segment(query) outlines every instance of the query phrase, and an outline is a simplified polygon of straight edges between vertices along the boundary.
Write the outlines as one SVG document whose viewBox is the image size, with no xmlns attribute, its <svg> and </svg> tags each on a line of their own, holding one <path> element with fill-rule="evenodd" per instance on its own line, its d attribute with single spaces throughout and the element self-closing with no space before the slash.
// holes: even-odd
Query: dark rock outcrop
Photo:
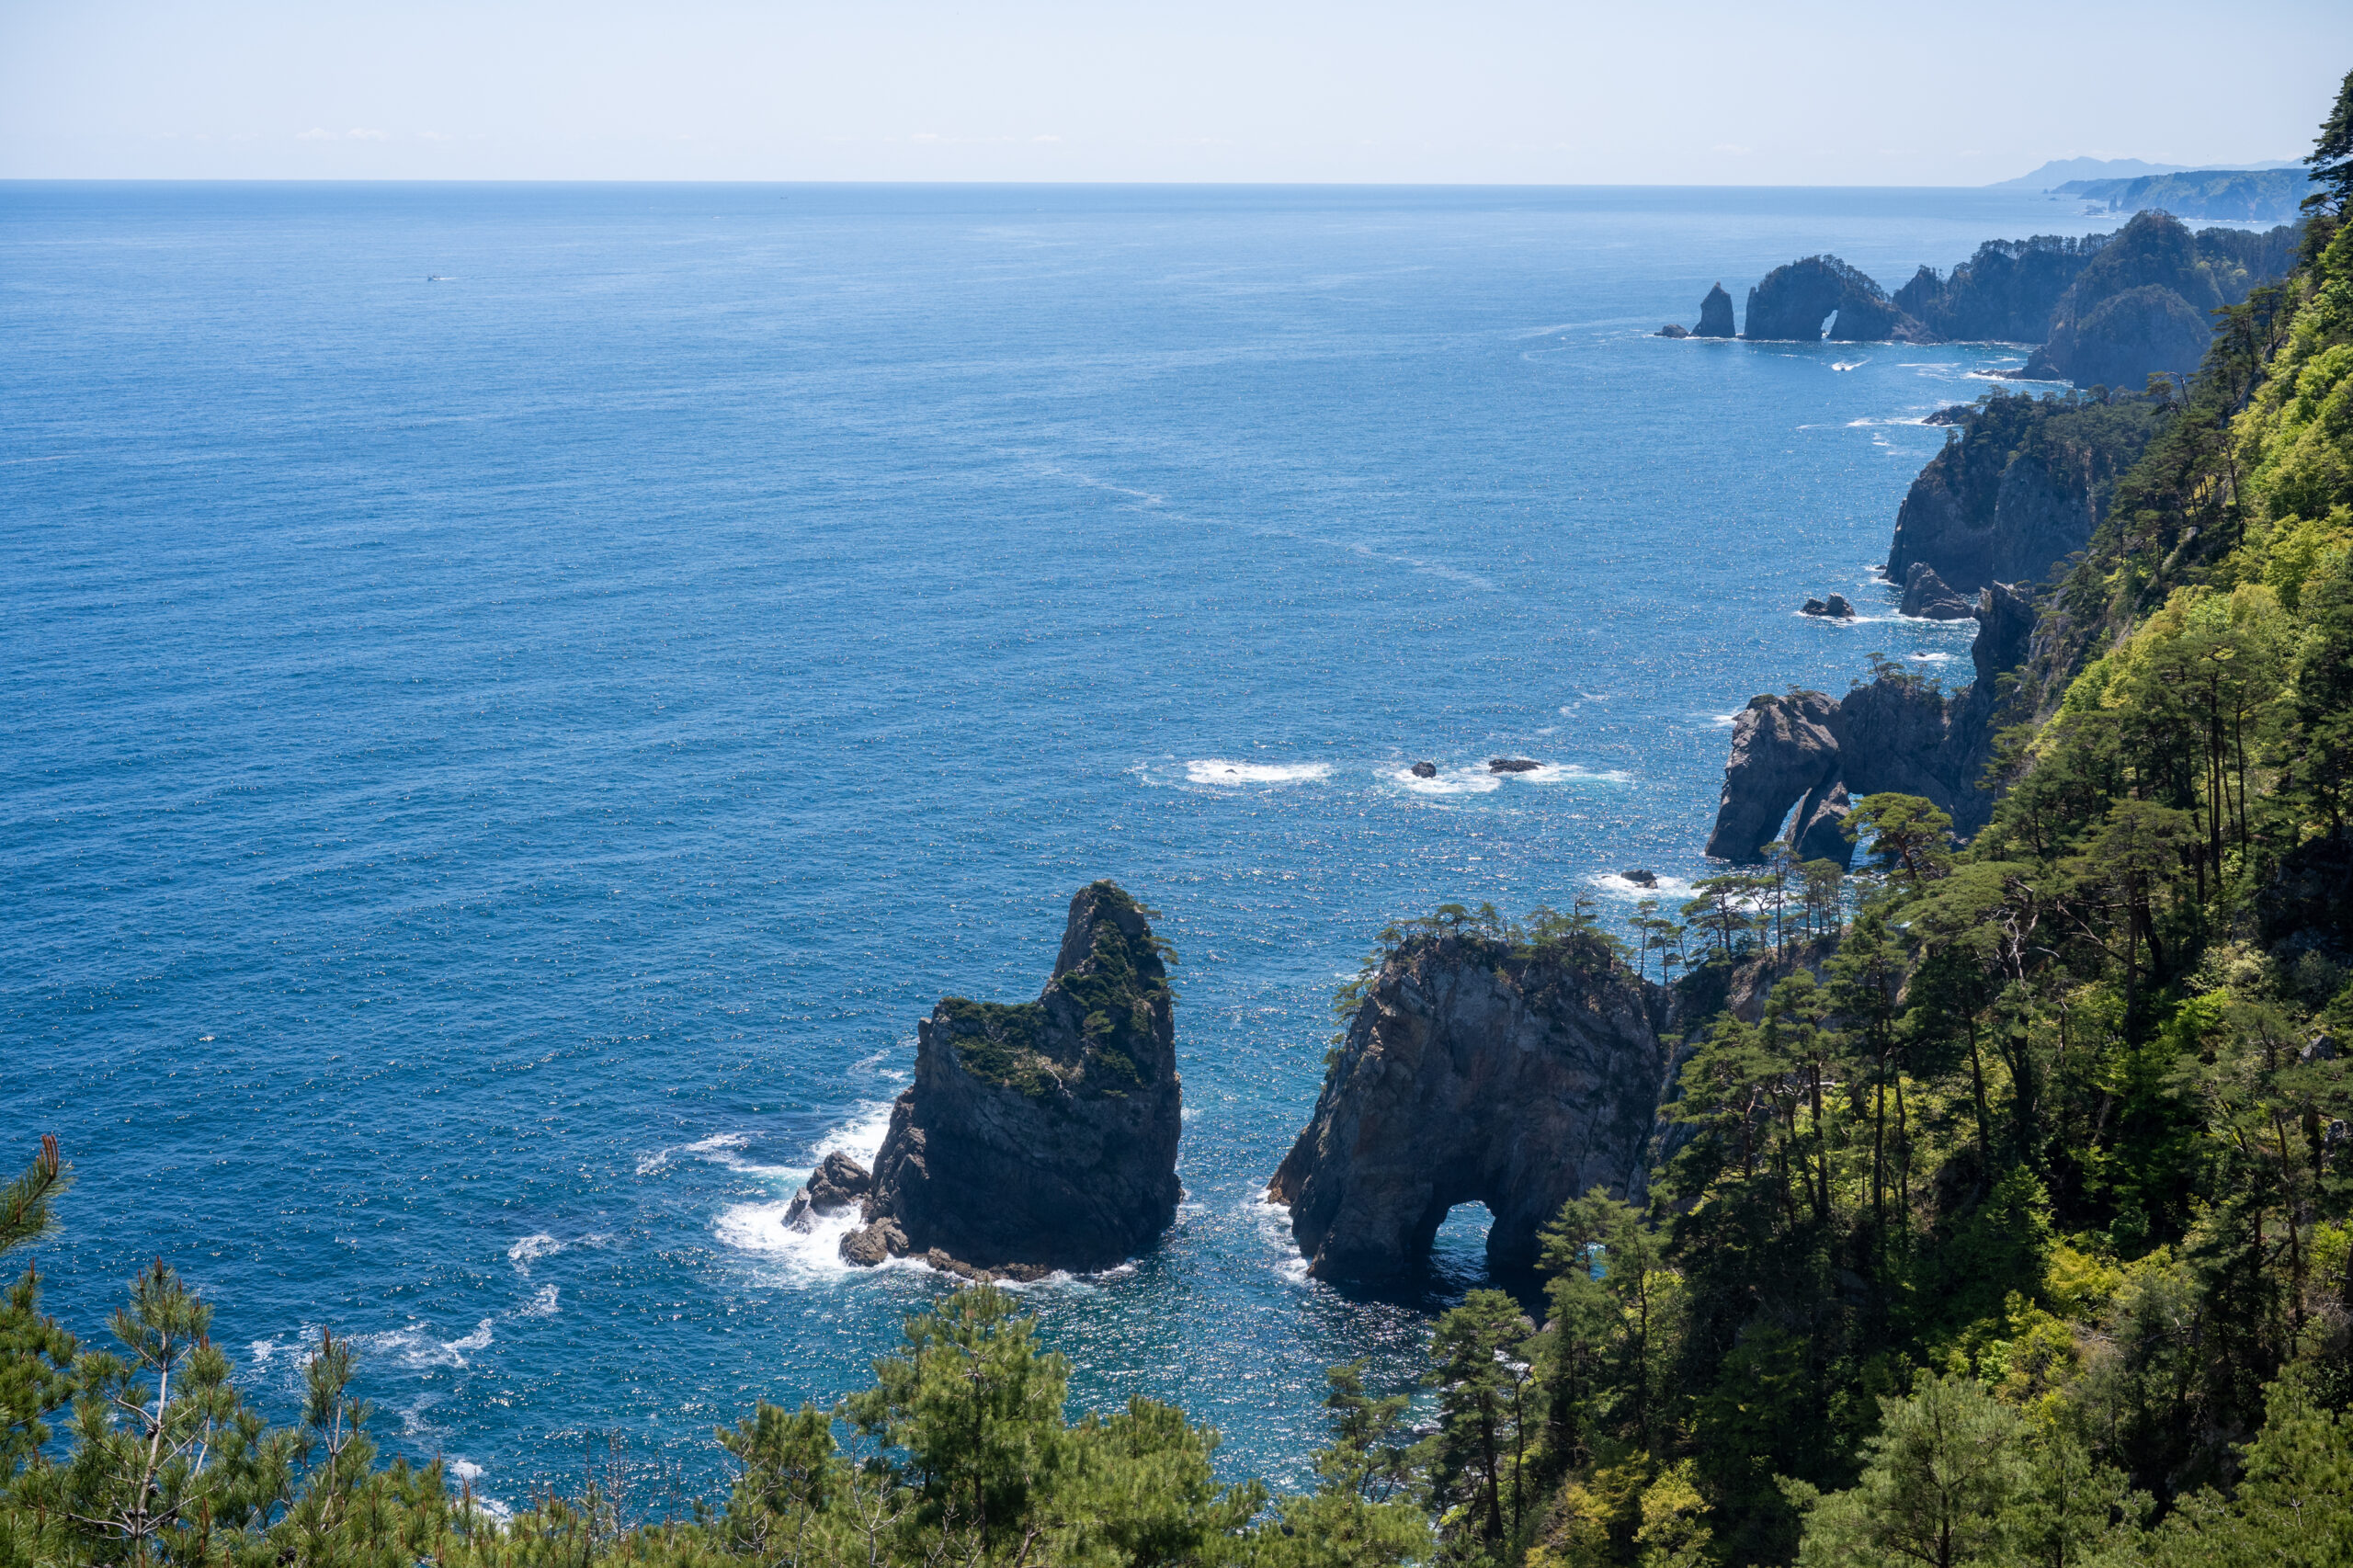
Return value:
<svg viewBox="0 0 2353 1568">
<path fill-rule="evenodd" d="M 1619 874 L 1628 882 L 1645 888 L 1654 888 L 1657 884 L 1656 875 L 1646 869 L 1634 869 L 1625 870 Z"/>
<path fill-rule="evenodd" d="M 1655 335 L 1665 338 L 1679 339 L 1691 335 L 1687 329 L 1677 324 L 1670 323 L 1661 326 Z"/>
<path fill-rule="evenodd" d="M 2211 311 L 2241 301 L 2255 286 L 2284 273 L 2293 261 L 2292 228 L 2282 227 L 2264 236 L 2211 229 L 2194 235 L 2174 217 L 2160 210 L 2137 214 L 2086 263 L 2054 308 L 2047 339 L 2019 375 L 2026 380 L 2062 380 L 2138 391 L 2151 373 L 2185 375 L 2196 369 L 2211 337 Z"/>
<path fill-rule="evenodd" d="M 1915 562 L 1909 568 L 1904 582 L 1899 612 L 1904 615 L 1939 620 L 1966 619 L 1975 613 L 1972 603 L 1945 583 L 1933 567 L 1925 562 Z"/>
<path fill-rule="evenodd" d="M 1951 815 L 1959 834 L 1972 834 L 1989 819 L 1993 797 L 1977 787 L 1992 754 L 1992 740 L 2006 701 L 1999 679 L 2025 661 L 2036 618 L 2032 599 L 2007 585 L 1985 587 L 1974 612 L 1980 627 L 1972 650 L 1976 679 L 1957 693 L 1946 694 L 1930 681 L 1888 664 L 1837 701 L 1813 690 L 1755 698 L 1737 719 L 1715 826 L 1705 850 L 1711 857 L 1742 862 L 1757 860 L 1763 845 L 1788 835 L 1800 858 L 1851 862 L 1852 846 L 1842 831 L 1853 800 L 1888 790 L 1923 796 Z"/>
<path fill-rule="evenodd" d="M 1893 304 L 1940 337 L 1952 340 L 2040 344 L 2047 337 L 2057 303 L 2109 236 L 2040 236 L 2022 241 L 1988 241 L 1946 278 L 1925 265 L 1893 297 Z"/>
<path fill-rule="evenodd" d="M 1511 757 L 1490 758 L 1488 765 L 1491 773 L 1500 774 L 1535 771 L 1543 767 L 1540 763 L 1532 759 Z"/>
<path fill-rule="evenodd" d="M 1098 881 L 1075 894 L 1052 975 L 1037 1002 L 1009 1006 L 946 998 L 920 1026 L 915 1083 L 895 1103 L 858 1228 L 842 1241 L 842 1256 L 855 1264 L 936 1253 L 970 1269 L 1019 1274 L 1105 1269 L 1148 1247 L 1172 1221 L 1180 1188 L 1175 1170 L 1182 1107 L 1173 1041 L 1173 995 L 1144 910 L 1115 884 Z"/>
<path fill-rule="evenodd" d="M 1784 697 L 1764 695 L 1754 698 L 1735 722 L 1732 753 L 1726 767 L 1718 818 L 1704 852 L 1713 858 L 1739 861 L 1756 859 L 1758 847 L 1776 837 L 1793 803 L 1836 780 L 1839 763 L 1839 741 L 1830 726 L 1839 704 L 1823 693 L 1800 690 Z"/>
<path fill-rule="evenodd" d="M 2140 456 L 2160 422 L 2156 404 L 2139 398 L 2039 397 L 1996 392 L 1962 411 L 1943 449 L 1923 468 L 1902 504 L 1886 570 L 1892 580 L 1906 584 L 1914 565 L 1927 564 L 1958 594 L 1972 594 L 1990 582 L 2044 582 L 2069 554 L 2084 548 L 2105 514 L 2115 482 Z"/>
<path fill-rule="evenodd" d="M 1574 941 L 1547 952 L 1461 931 L 1409 936 L 1375 974 L 1331 1064 L 1311 1120 L 1272 1179 L 1269 1199 L 1290 1206 L 1292 1233 L 1314 1277 L 1371 1278 L 1404 1273 L 1420 1262 L 1451 1206 L 1477 1201 L 1492 1212 L 1487 1256 L 1497 1268 L 1525 1268 L 1538 1258 L 1538 1233 L 1567 1200 L 1597 1187 L 1637 1202 L 1643 1198 L 1670 1052 L 1660 1033 L 1671 1025 L 1672 995 L 1617 969 L 1598 945 Z"/>
<path fill-rule="evenodd" d="M 813 1229 L 816 1221 L 863 1202 L 871 1188 L 871 1174 L 848 1154 L 836 1150 L 825 1155 L 788 1207 L 785 1222 L 789 1228 L 805 1232 Z"/>
<path fill-rule="evenodd" d="M 1419 778 L 1435 778 L 1439 771 L 1434 762 L 1425 760 L 1414 763 L 1409 770 L 1413 776 Z"/>
<path fill-rule="evenodd" d="M 1851 603 L 1841 595 L 1833 592 L 1824 598 L 1808 598 L 1801 608 L 1801 613 L 1810 616 L 1833 619 L 1852 619 L 1856 613 Z"/>
<path fill-rule="evenodd" d="M 1834 256 L 1816 256 L 1778 267 L 1750 290 L 1745 317 L 1746 339 L 1813 342 L 1824 339 L 1824 320 L 1829 320 L 1827 338 L 1843 342 L 1934 342 L 1934 335 L 1894 304 L 1874 280 Z"/>
<path fill-rule="evenodd" d="M 1702 301 L 1699 324 L 1690 335 L 1715 338 L 1730 338 L 1736 335 L 1732 298 L 1719 280 Z"/>
</svg>

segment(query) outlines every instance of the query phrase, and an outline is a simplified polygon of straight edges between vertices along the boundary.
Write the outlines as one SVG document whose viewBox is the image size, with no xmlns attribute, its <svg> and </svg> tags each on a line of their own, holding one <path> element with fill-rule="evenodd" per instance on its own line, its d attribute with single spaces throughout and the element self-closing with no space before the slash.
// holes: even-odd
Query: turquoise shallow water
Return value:
<svg viewBox="0 0 2353 1568">
<path fill-rule="evenodd" d="M 352 1333 L 391 1444 L 464 1463 L 494 1498 L 575 1473 L 584 1437 L 618 1434 L 653 1496 L 714 1483 L 710 1430 L 753 1403 L 839 1393 L 941 1283 L 920 1268 L 850 1276 L 779 1231 L 783 1201 L 823 1147 L 871 1145 L 934 999 L 1034 995 L 1076 885 L 1109 875 L 1160 908 L 1177 949 L 1187 1202 L 1165 1245 L 1124 1272 L 1029 1292 L 1087 1405 L 1151 1392 L 1220 1424 L 1229 1469 L 1297 1477 L 1326 1363 L 1369 1353 L 1384 1381 L 1408 1378 L 1429 1311 L 1479 1279 L 1479 1215 L 1457 1214 L 1428 1278 L 1378 1296 L 1305 1282 L 1260 1188 L 1313 1104 L 1334 990 L 1386 920 L 1453 899 L 1631 906 L 1617 868 L 1699 876 L 1732 712 L 1756 690 L 1846 683 L 1879 650 L 1965 678 L 1968 630 L 1899 622 L 1875 577 L 1904 486 L 1942 437 L 1917 416 L 1980 392 L 2006 349 L 1673 343 L 1647 335 L 1791 256 L 1833 249 L 1893 286 L 1993 236 L 2082 226 L 2059 205 L 1984 192 L 0 186 L 0 1122 L 18 1161 L 54 1129 L 80 1173 L 42 1261 L 51 1305 L 87 1335 L 151 1254 L 200 1283 L 252 1388 L 284 1402 L 305 1335 Z M 1836 588 L 1868 608 L 1849 628 L 1801 620 L 1796 603 Z M 1551 766 L 1498 782 L 1481 765 L 1507 751 Z"/>
</svg>

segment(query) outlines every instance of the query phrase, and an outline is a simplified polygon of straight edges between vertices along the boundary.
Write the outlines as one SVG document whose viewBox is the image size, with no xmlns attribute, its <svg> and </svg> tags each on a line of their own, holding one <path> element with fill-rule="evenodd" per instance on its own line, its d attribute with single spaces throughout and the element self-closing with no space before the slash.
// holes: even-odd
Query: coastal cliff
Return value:
<svg viewBox="0 0 2353 1568">
<path fill-rule="evenodd" d="M 1397 1275 L 1417 1264 L 1452 1206 L 1479 1201 L 1492 1212 L 1488 1256 L 1496 1267 L 1527 1267 L 1538 1256 L 1538 1232 L 1570 1199 L 1599 1187 L 1620 1198 L 1642 1199 L 1670 1049 L 1661 1039 L 1674 1011 L 1671 994 L 1624 972 L 1597 937 L 1575 929 L 1526 941 L 1465 928 L 1426 928 L 1405 936 L 1369 979 L 1309 1122 L 1270 1182 L 1269 1199 L 1290 1206 L 1292 1233 L 1314 1277 L 1368 1278 Z"/>
<path fill-rule="evenodd" d="M 920 1024 L 915 1084 L 897 1099 L 862 1202 L 862 1223 L 840 1243 L 846 1260 L 870 1266 L 893 1256 L 929 1256 L 935 1263 L 1028 1277 L 1051 1270 L 1098 1271 L 1148 1248 L 1172 1221 L 1180 1189 L 1175 1168 L 1181 1121 L 1181 1088 L 1175 1062 L 1172 990 L 1144 909 L 1115 884 L 1097 881 L 1074 895 L 1052 973 L 1037 1002 L 1009 1006 L 948 997 Z M 854 1190 L 861 1172 L 820 1169 L 834 1191 Z"/>
<path fill-rule="evenodd" d="M 1992 756 L 1992 741 L 2005 701 L 1998 679 L 2025 661 L 2035 619 L 2034 601 L 2013 586 L 1994 583 L 1981 591 L 1974 613 L 1980 626 L 1971 652 L 1976 678 L 1949 695 L 1919 676 L 1882 661 L 1870 682 L 1859 682 L 1842 699 L 1807 689 L 1754 698 L 1737 719 L 1708 856 L 1736 862 L 1756 862 L 1764 844 L 1787 836 L 1799 858 L 1850 864 L 1853 848 L 1843 831 L 1851 802 L 1878 792 L 1921 795 L 1949 814 L 1959 833 L 1972 834 L 1991 816 L 1992 796 L 1978 787 Z"/>
<path fill-rule="evenodd" d="M 2137 390 L 2152 373 L 2184 376 L 2196 369 L 2211 335 L 2211 311 L 2241 301 L 2258 284 L 2284 274 L 2294 259 L 2293 230 L 2286 225 L 2261 235 L 2211 228 L 2195 234 L 2169 213 L 2146 211 L 2137 214 L 2088 259 L 2054 307 L 2045 343 L 2018 374 L 2025 380 L 2067 380 L 2080 386 L 2102 385 Z"/>
<path fill-rule="evenodd" d="M 1925 564 L 1958 594 L 1972 595 L 1990 582 L 2040 583 L 2056 576 L 2067 557 L 2086 546 L 2105 515 L 2117 479 L 2137 460 L 2161 423 L 2160 405 L 2139 396 L 2042 398 L 1997 392 L 1951 414 L 1948 443 L 1916 476 L 1900 508 L 1885 572 L 1893 582 L 1908 583 L 1913 567 Z"/>
<path fill-rule="evenodd" d="M 1871 278 L 1835 256 L 1822 255 L 1788 264 L 1775 269 L 1749 291 L 1744 336 L 1752 340 L 1870 342 L 1888 341 L 1933 342 L 1933 335 L 1898 307 Z"/>
</svg>

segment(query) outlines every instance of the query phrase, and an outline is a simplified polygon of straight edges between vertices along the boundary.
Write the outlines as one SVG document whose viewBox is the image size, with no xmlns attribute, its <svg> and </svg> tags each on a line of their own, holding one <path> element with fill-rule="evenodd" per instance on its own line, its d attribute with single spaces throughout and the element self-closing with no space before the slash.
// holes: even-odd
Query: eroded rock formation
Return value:
<svg viewBox="0 0 2353 1568">
<path fill-rule="evenodd" d="M 1975 612 L 1971 601 L 1950 587 L 1927 562 L 1914 562 L 1906 574 L 1899 610 L 1904 615 L 1940 620 L 1966 619 Z"/>
<path fill-rule="evenodd" d="M 1669 1063 L 1670 994 L 1613 967 L 1598 944 L 1574 937 L 1547 949 L 1460 931 L 1409 936 L 1372 978 L 1330 1067 L 1312 1119 L 1270 1183 L 1269 1198 L 1290 1206 L 1292 1233 L 1315 1277 L 1368 1278 L 1396 1275 L 1418 1264 L 1451 1206 L 1475 1200 L 1491 1210 L 1488 1257 L 1496 1267 L 1527 1267 L 1539 1255 L 1538 1233 L 1567 1200 L 1597 1187 L 1638 1201 L 1643 1196 L 1657 1109 Z"/>
<path fill-rule="evenodd" d="M 2085 548 L 2105 514 L 2116 479 L 2140 456 L 2158 425 L 2156 405 L 2136 398 L 2097 402 L 1997 392 L 1954 414 L 1952 436 L 1914 481 L 1901 507 L 1886 570 L 1891 579 L 1906 584 L 1913 567 L 1926 563 L 1958 594 L 1973 595 L 1988 583 L 2050 581 L 2068 554 Z"/>
<path fill-rule="evenodd" d="M 1689 335 L 1728 339 L 1736 335 L 1732 298 L 1720 282 L 1713 285 L 1702 302 L 1699 324 Z"/>
<path fill-rule="evenodd" d="M 1828 320 L 1827 338 L 1844 342 L 1934 342 L 1934 335 L 1895 305 L 1874 280 L 1834 256 L 1813 256 L 1778 267 L 1749 291 L 1744 336 L 1751 340 L 1821 342 Z"/>
<path fill-rule="evenodd" d="M 1957 832 L 1971 835 L 1989 818 L 1993 797 L 1980 788 L 2003 701 L 1997 677 L 2022 664 L 2035 622 L 2032 600 L 2018 589 L 1998 583 L 1982 590 L 1974 613 L 1980 626 L 1972 651 L 1975 680 L 1951 695 L 1915 674 L 1886 665 L 1838 700 L 1807 689 L 1755 698 L 1737 719 L 1716 822 L 1705 852 L 1737 863 L 1757 860 L 1763 845 L 1782 838 L 1784 824 L 1801 859 L 1852 860 L 1843 824 L 1853 801 L 1869 794 L 1892 791 L 1924 796 L 1953 817 Z"/>
<path fill-rule="evenodd" d="M 915 1084 L 896 1101 L 864 1201 L 863 1224 L 842 1240 L 842 1256 L 857 1264 L 926 1253 L 944 1265 L 1018 1274 L 1105 1269 L 1148 1247 L 1172 1221 L 1180 1188 L 1175 1171 L 1182 1103 L 1173 1043 L 1173 994 L 1144 910 L 1115 884 L 1097 881 L 1074 895 L 1052 974 L 1037 1002 L 1009 1006 L 946 998 L 919 1027 Z"/>
</svg>

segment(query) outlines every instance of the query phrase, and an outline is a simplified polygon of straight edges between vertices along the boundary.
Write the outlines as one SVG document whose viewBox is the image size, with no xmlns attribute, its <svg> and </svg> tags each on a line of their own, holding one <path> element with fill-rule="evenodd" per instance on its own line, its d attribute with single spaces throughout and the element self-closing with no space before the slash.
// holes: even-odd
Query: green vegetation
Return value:
<svg viewBox="0 0 2353 1568">
<path fill-rule="evenodd" d="M 1106 880 L 1089 886 L 1097 914 L 1087 957 L 1053 980 L 1039 1003 L 1006 1005 L 949 996 L 939 1005 L 950 1027 L 958 1062 L 976 1075 L 1035 1097 L 1059 1085 L 1078 1092 L 1118 1094 L 1144 1085 L 1162 1051 L 1154 1039 L 1158 1018 L 1174 1006 L 1165 970 L 1177 960 L 1173 947 L 1152 933 L 1148 922 L 1159 915 Z M 1079 1019 L 1075 1030 L 1056 1023 L 1072 1007 Z M 1058 994 L 1068 1008 L 1049 1008 Z M 1130 921 L 1139 927 L 1133 935 L 1123 927 Z"/>
<path fill-rule="evenodd" d="M 1367 1393 L 1360 1366 L 1329 1372 L 1334 1438 L 1303 1494 L 1214 1479 L 1216 1434 L 1151 1401 L 1069 1419 L 1064 1363 L 986 1286 L 907 1322 L 905 1349 L 835 1410 L 760 1408 L 719 1438 L 739 1472 L 725 1502 L 661 1524 L 631 1521 L 595 1486 L 495 1521 L 433 1467 L 377 1464 L 347 1344 L 321 1337 L 300 1423 L 274 1429 L 243 1403 L 199 1303 L 161 1262 L 141 1276 L 102 1352 L 42 1316 L 30 1268 L 0 1301 L 0 1568 L 165 1563 L 245 1568 L 585 1568 L 598 1561 L 695 1568 L 938 1568 L 1266 1564 L 1269 1568 L 1690 1568 L 1719 1564 L 2353 1565 L 2353 628 L 2352 75 L 2313 161 L 2324 177 L 2295 276 L 2225 312 L 2202 370 L 2185 386 L 2152 386 L 2155 430 L 2085 556 L 2051 597 L 1990 825 L 1965 847 L 1925 800 L 1873 794 L 1850 819 L 1869 852 L 1856 877 L 1789 861 L 1702 883 L 1678 923 L 1643 902 L 1631 951 L 1598 929 L 1589 905 L 1516 922 L 1455 904 L 1392 929 L 1341 1006 L 1352 1012 L 1382 961 L 1450 950 L 1530 979 L 1680 968 L 1686 1016 L 1707 1015 L 1733 971 L 1775 980 L 1750 1019 L 1716 1011 L 1681 1071 L 1677 1133 L 1644 1210 L 1595 1192 L 1563 1208 L 1527 1295 L 1480 1290 L 1436 1324 L 1418 1429 L 1404 1395 Z M 1166 1000 L 1163 949 L 1105 921 L 1063 995 L 1078 1008 L 1086 1073 L 1112 1074 Z M 1049 1057 L 1052 990 L 1040 1005 L 947 1004 L 966 1064 L 1012 1082 Z M 0 1253 L 42 1233 L 67 1173 L 52 1142 L 0 1199 Z"/>
</svg>

